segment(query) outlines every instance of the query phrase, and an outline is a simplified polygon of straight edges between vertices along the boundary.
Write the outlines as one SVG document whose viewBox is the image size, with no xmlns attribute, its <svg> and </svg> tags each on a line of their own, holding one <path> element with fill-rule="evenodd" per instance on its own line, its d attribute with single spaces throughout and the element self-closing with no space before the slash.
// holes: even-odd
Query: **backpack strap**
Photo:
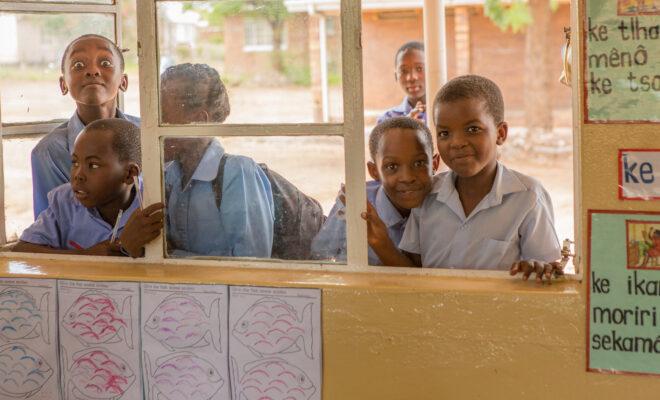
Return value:
<svg viewBox="0 0 660 400">
<path fill-rule="evenodd" d="M 228 157 L 226 153 L 223 153 L 220 160 L 216 177 L 212 182 L 213 190 L 215 196 L 215 200 L 217 208 L 220 209 L 221 204 L 222 200 L 222 190 L 223 186 L 225 165 Z"/>
</svg>

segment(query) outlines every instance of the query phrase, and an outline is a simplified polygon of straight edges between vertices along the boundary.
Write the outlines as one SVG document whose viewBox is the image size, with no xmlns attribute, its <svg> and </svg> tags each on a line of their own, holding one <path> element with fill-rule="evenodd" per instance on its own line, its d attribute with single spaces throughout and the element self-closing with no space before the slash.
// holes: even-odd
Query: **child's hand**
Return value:
<svg viewBox="0 0 660 400">
<path fill-rule="evenodd" d="M 142 256 L 144 251 L 144 245 L 155 239 L 159 235 L 163 225 L 163 212 L 164 204 L 159 202 L 151 205 L 141 210 L 136 210 L 129 218 L 120 236 L 120 240 L 124 249 L 128 252 L 130 256 L 134 258 Z"/>
<path fill-rule="evenodd" d="M 367 211 L 362 213 L 361 216 L 367 223 L 368 245 L 375 249 L 386 244 L 391 241 L 386 226 L 379 216 L 373 205 L 367 201 Z"/>
<path fill-rule="evenodd" d="M 545 263 L 533 260 L 525 261 L 527 260 L 521 260 L 513 263 L 510 269 L 510 275 L 514 276 L 520 272 L 523 274 L 522 279 L 527 281 L 532 273 L 536 273 L 536 281 L 539 283 L 543 283 L 544 279 L 549 284 L 551 283 L 551 279 L 553 275 L 556 277 L 563 275 L 563 265 L 556 261 L 555 262 Z"/>
<path fill-rule="evenodd" d="M 421 114 L 425 112 L 425 108 L 426 108 L 425 104 L 420 101 L 418 101 L 415 106 L 408 115 L 408 117 L 415 119 L 422 119 Z"/>
<path fill-rule="evenodd" d="M 120 250 L 120 245 L 116 242 L 111 242 L 108 240 L 106 240 L 86 249 L 82 250 L 82 254 L 87 255 L 112 256 L 123 256 Z"/>
</svg>

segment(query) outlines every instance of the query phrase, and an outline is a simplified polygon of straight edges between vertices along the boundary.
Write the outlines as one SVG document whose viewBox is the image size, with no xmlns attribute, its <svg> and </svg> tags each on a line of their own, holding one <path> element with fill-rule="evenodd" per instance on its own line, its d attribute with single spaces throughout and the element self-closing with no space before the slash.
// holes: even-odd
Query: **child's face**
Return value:
<svg viewBox="0 0 660 400">
<path fill-rule="evenodd" d="M 431 188 L 431 153 L 423 145 L 421 133 L 415 130 L 395 128 L 384 133 L 376 157 L 375 164 L 369 161 L 368 166 L 370 175 L 381 182 L 388 197 L 397 209 L 407 215 L 409 210 L 420 205 Z"/>
<path fill-rule="evenodd" d="M 76 103 L 91 106 L 99 106 L 115 101 L 119 90 L 125 91 L 128 84 L 127 77 L 121 69 L 121 62 L 120 58 L 111 45 L 102 39 L 93 37 L 79 39 L 70 48 L 64 63 L 64 72 L 60 80 L 60 85 L 63 96 L 69 92 Z"/>
<path fill-rule="evenodd" d="M 496 124 L 492 115 L 487 111 L 485 101 L 477 98 L 471 98 L 441 103 L 434 108 L 434 117 L 436 122 L 438 151 L 444 163 L 460 177 L 465 178 L 473 177 L 497 163 L 497 146 L 503 144 L 507 136 L 507 124 L 503 122 Z"/>
<path fill-rule="evenodd" d="M 93 130 L 91 131 L 83 131 L 76 140 L 72 157 L 71 178 L 71 184 L 75 197 L 86 207 L 101 207 L 116 201 L 123 201 L 127 190 L 131 190 L 132 177 L 137 171 L 131 172 L 131 168 L 138 168 L 134 163 L 122 162 L 112 148 L 112 132 L 105 130 Z"/>
<path fill-rule="evenodd" d="M 419 101 L 424 101 L 425 93 L 425 65 L 424 54 L 421 50 L 410 49 L 400 54 L 397 59 L 395 76 L 397 81 L 408 97 L 413 106 Z"/>
</svg>

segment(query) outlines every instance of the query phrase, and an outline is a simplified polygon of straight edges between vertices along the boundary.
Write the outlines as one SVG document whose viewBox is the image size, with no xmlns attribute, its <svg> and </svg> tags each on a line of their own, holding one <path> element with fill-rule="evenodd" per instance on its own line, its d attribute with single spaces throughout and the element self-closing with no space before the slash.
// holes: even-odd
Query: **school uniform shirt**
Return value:
<svg viewBox="0 0 660 400">
<path fill-rule="evenodd" d="M 496 175 L 491 191 L 483 198 L 470 215 L 466 217 L 454 183 L 456 178 L 452 170 L 435 176 L 432 190 L 419 208 L 413 209 L 399 247 L 408 252 L 421 255 L 423 267 L 432 267 L 508 270 L 513 262 L 523 259 L 550 262 L 560 258 L 560 247 L 554 227 L 554 215 L 549 195 L 537 180 L 507 168 L 498 162 Z"/>
<path fill-rule="evenodd" d="M 311 247 L 313 259 L 345 262 L 347 258 L 345 208 L 344 204 L 337 198 L 336 202 L 323 226 L 313 240 Z M 399 244 L 403 234 L 407 219 L 401 216 L 399 212 L 391 202 L 387 196 L 379 181 L 368 181 L 366 185 L 367 200 L 372 203 L 381 219 L 387 227 L 389 236 L 395 245 Z M 382 265 L 381 261 L 374 251 L 369 246 L 368 253 L 368 260 L 370 265 Z"/>
<path fill-rule="evenodd" d="M 34 244 L 50 246 L 54 248 L 71 250 L 91 247 L 101 242 L 111 239 L 114 226 L 105 221 L 96 208 L 88 208 L 81 204 L 75 196 L 69 183 L 60 186 L 48 193 L 49 206 L 40 214 L 35 222 L 22 233 L 20 240 Z M 118 235 L 122 232 L 125 225 L 132 213 L 139 208 L 138 196 L 134 196 L 132 203 L 123 213 L 118 225 Z"/>
<path fill-rule="evenodd" d="M 410 105 L 407 95 L 400 104 L 387 110 L 383 115 L 378 118 L 377 123 L 379 124 L 384 121 L 392 118 L 406 116 L 412 111 L 414 107 Z M 420 115 L 425 125 L 427 123 L 426 114 L 425 112 L 419 114 Z"/>
<path fill-rule="evenodd" d="M 256 257 L 267 258 L 271 256 L 274 224 L 274 206 L 271 186 L 267 177 L 260 167 L 250 158 L 236 155 L 228 156 L 224 169 L 221 206 L 217 207 L 213 183 L 216 178 L 221 157 L 225 152 L 219 141 L 213 140 L 207 148 L 189 182 L 182 188 L 182 170 L 180 164 L 176 161 L 169 162 L 165 168 L 165 174 L 167 218 L 167 236 L 173 249 L 169 255 L 177 257 L 208 255 L 217 256 Z"/>
<path fill-rule="evenodd" d="M 48 207 L 48 193 L 53 189 L 70 181 L 71 157 L 76 139 L 85 126 L 80 119 L 76 111 L 71 118 L 54 129 L 39 141 L 31 153 L 33 196 L 33 207 L 35 219 L 38 217 L 39 213 Z M 115 117 L 127 120 L 139 126 L 140 118 L 124 114 L 118 109 Z"/>
</svg>

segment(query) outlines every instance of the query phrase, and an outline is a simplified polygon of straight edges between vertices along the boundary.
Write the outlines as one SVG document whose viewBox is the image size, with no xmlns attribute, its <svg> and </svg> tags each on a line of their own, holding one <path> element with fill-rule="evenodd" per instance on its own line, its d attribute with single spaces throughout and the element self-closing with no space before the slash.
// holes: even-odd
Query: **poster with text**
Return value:
<svg viewBox="0 0 660 400">
<path fill-rule="evenodd" d="M 586 104 L 585 122 L 600 123 L 613 122 L 660 122 L 660 73 L 660 0 L 585 0 L 584 43 L 583 75 Z"/>
<path fill-rule="evenodd" d="M 303 289 L 256 287 L 232 287 L 230 289 L 230 310 L 229 314 L 230 348 L 229 356 L 232 393 L 232 399 L 237 400 L 283 399 L 296 400 L 320 400 L 322 391 L 321 294 L 320 289 Z"/>
<path fill-rule="evenodd" d="M 228 306 L 228 290 L 226 285 L 203 285 L 148 283 L 141 283 L 141 315 L 143 374 L 147 399 L 192 400 L 229 400 L 229 391 L 227 320 Z"/>
<path fill-rule="evenodd" d="M 59 374 L 57 337 L 56 280 L 45 279 L 0 278 L 0 399 L 12 399 L 17 398 L 33 400 L 59 399 Z"/>
<path fill-rule="evenodd" d="M 142 395 L 141 374 L 139 354 L 140 344 L 140 330 L 138 325 L 140 296 L 138 283 L 126 282 L 98 282 L 59 280 L 58 285 L 58 295 L 61 372 L 63 397 L 67 400 L 86 399 L 102 399 L 127 400 L 140 399 Z"/>
<path fill-rule="evenodd" d="M 587 270 L 589 291 L 587 348 L 588 368 L 591 371 L 617 373 L 660 374 L 660 212 L 653 213 L 612 211 L 589 211 L 589 258 Z"/>
</svg>

